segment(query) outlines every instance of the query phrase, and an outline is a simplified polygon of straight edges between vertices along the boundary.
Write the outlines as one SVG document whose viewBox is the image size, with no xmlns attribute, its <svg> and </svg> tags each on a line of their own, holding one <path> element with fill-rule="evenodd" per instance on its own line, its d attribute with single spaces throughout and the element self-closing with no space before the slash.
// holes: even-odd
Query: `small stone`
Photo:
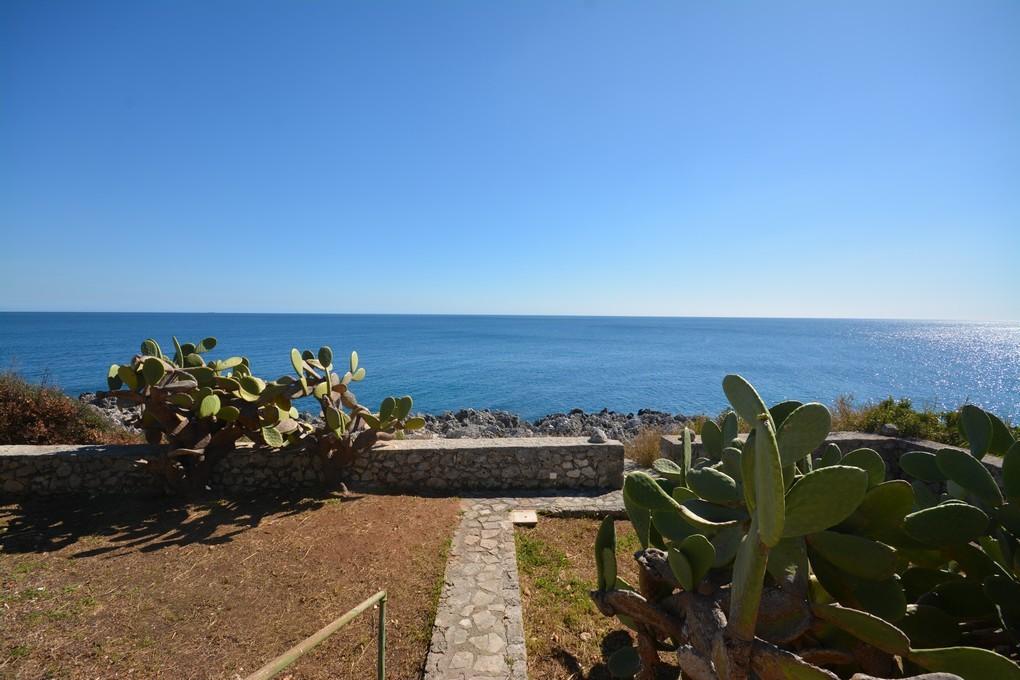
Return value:
<svg viewBox="0 0 1020 680">
<path fill-rule="evenodd" d="M 882 436 L 896 437 L 900 435 L 899 429 L 897 426 L 891 423 L 884 423 L 879 429 L 879 434 L 884 435 Z"/>
<path fill-rule="evenodd" d="M 605 443 L 609 440 L 606 434 L 601 428 L 596 427 L 591 430 L 590 436 L 588 441 L 591 443 Z"/>
</svg>

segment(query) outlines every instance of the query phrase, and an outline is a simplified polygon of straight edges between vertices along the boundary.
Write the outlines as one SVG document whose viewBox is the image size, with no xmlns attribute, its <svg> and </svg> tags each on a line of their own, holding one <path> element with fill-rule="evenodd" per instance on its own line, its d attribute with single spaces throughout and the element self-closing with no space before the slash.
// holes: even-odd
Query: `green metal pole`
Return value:
<svg viewBox="0 0 1020 680">
<path fill-rule="evenodd" d="M 386 603 L 387 599 L 385 590 L 379 602 L 379 623 L 377 671 L 378 680 L 385 680 L 385 661 L 386 639 Z"/>
<path fill-rule="evenodd" d="M 386 591 L 380 591 L 317 632 L 296 645 L 286 652 L 270 662 L 254 673 L 248 676 L 245 680 L 269 680 L 292 664 L 299 658 L 352 620 L 357 616 L 378 602 L 380 605 L 381 617 L 384 610 Z M 386 641 L 382 637 L 380 644 L 380 650 Z"/>
</svg>

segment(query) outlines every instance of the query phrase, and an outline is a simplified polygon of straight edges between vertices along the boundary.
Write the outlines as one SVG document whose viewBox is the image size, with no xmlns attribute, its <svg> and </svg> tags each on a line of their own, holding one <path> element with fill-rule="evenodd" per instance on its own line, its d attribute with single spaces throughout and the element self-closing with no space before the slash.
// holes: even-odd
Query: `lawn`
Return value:
<svg viewBox="0 0 1020 680">
<path fill-rule="evenodd" d="M 589 599 L 589 592 L 595 588 L 596 578 L 593 549 L 599 521 L 591 519 L 559 519 L 542 517 L 535 528 L 517 528 L 516 547 L 523 599 L 529 677 L 545 680 L 608 680 L 610 676 L 604 661 L 613 651 L 632 642 L 630 632 L 615 619 L 603 616 Z M 636 563 L 630 557 L 640 546 L 629 522 L 616 522 L 619 574 L 630 583 L 638 583 Z"/>
<path fill-rule="evenodd" d="M 388 677 L 417 678 L 425 660 L 451 536 L 458 517 L 458 500 L 383 495 L 340 498 L 264 498 L 247 501 L 215 501 L 183 505 L 164 500 L 69 501 L 0 506 L 0 678 L 239 678 L 251 672 L 380 589 L 388 590 Z M 376 612 L 367 612 L 292 667 L 291 679 L 374 677 Z"/>
</svg>

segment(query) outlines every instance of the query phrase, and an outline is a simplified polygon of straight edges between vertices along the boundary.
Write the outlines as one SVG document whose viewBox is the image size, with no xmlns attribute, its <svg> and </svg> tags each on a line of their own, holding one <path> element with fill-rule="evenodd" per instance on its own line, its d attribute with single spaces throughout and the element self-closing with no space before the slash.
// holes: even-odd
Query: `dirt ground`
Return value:
<svg viewBox="0 0 1020 680">
<path fill-rule="evenodd" d="M 589 592 L 596 587 L 596 571 L 593 554 L 595 538 L 600 522 L 592 519 L 559 519 L 542 517 L 535 528 L 517 528 L 516 545 L 522 592 L 529 677 L 545 680 L 607 680 L 611 678 L 604 661 L 618 648 L 634 643 L 631 632 L 614 618 L 604 617 L 589 599 Z M 620 520 L 616 523 L 618 574 L 633 585 L 637 583 L 637 566 L 631 556 L 640 546 L 629 522 Z M 662 678 L 677 676 L 671 669 L 663 669 Z"/>
<path fill-rule="evenodd" d="M 458 515 L 457 499 L 354 495 L 347 498 L 266 498 L 181 504 L 162 500 L 65 501 L 0 507 L 0 678 L 242 678 L 380 589 L 387 589 L 388 678 L 418 679 L 425 659 L 450 540 Z M 377 611 L 366 612 L 279 677 L 297 680 L 374 677 Z"/>
</svg>

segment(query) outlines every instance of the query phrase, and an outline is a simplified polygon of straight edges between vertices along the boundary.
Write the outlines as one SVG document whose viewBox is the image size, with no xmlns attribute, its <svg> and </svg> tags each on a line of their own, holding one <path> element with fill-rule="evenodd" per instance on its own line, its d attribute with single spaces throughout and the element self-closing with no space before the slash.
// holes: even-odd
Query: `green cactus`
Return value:
<svg viewBox="0 0 1020 680">
<path fill-rule="evenodd" d="M 880 454 L 871 449 L 865 448 L 861 448 L 850 452 L 844 455 L 840 463 L 841 465 L 854 466 L 865 470 L 868 474 L 868 487 L 874 487 L 885 481 L 886 470 L 885 463 Z"/>
<path fill-rule="evenodd" d="M 1005 494 L 1010 500 L 1020 502 L 1020 440 L 1011 445 L 1004 456 L 1002 468 L 1003 484 Z"/>
<path fill-rule="evenodd" d="M 825 530 L 806 535 L 806 539 L 810 548 L 831 564 L 847 573 L 860 578 L 879 581 L 893 578 L 897 564 L 896 551 L 889 545 L 853 534 Z"/>
<path fill-rule="evenodd" d="M 988 526 L 989 520 L 988 516 L 978 508 L 964 503 L 955 502 L 938 505 L 911 513 L 904 518 L 904 528 L 908 536 L 925 545 L 940 547 L 967 543 L 984 534 Z"/>
<path fill-rule="evenodd" d="M 987 453 L 991 445 L 993 432 L 991 419 L 982 409 L 973 405 L 966 405 L 961 408 L 959 422 L 962 432 L 970 446 L 971 454 L 980 461 Z"/>
<path fill-rule="evenodd" d="M 290 350 L 291 362 L 298 379 L 285 375 L 270 383 L 252 374 L 249 359 L 237 355 L 218 360 L 207 355 L 218 346 L 215 338 L 207 337 L 196 344 L 172 338 L 174 353 L 172 360 L 165 358 L 156 340 L 147 339 L 141 343 L 141 352 L 129 364 L 110 366 L 107 377 L 111 396 L 142 404 L 141 424 L 150 443 L 166 442 L 169 446 L 164 456 L 144 464 L 162 478 L 168 491 L 189 492 L 204 488 L 216 463 L 231 453 L 241 439 L 274 448 L 314 452 L 321 458 L 330 481 L 338 483 L 343 473 L 356 457 L 378 443 L 426 426 L 423 417 L 409 417 L 413 402 L 409 395 L 390 400 L 390 412 L 382 421 L 358 403 L 349 383 L 365 378 L 365 369 L 359 366 L 356 352 L 350 356 L 353 373 L 340 380 L 330 369 L 333 357 L 330 347 L 321 347 L 316 355 L 308 351 Z M 292 401 L 314 395 L 327 421 L 320 427 L 301 421 Z"/>
<path fill-rule="evenodd" d="M 653 462 L 652 467 L 654 471 L 664 478 L 681 486 L 685 485 L 686 479 L 684 468 L 673 461 L 668 459 L 658 459 Z"/>
<path fill-rule="evenodd" d="M 595 545 L 595 558 L 597 569 L 597 579 L 600 590 L 612 589 L 615 585 L 617 574 L 615 521 L 611 516 L 607 516 L 603 521 L 598 532 Z"/>
<path fill-rule="evenodd" d="M 140 350 L 142 355 L 146 357 L 153 357 L 161 359 L 163 355 L 159 345 L 154 339 L 146 339 L 141 344 Z"/>
<path fill-rule="evenodd" d="M 839 446 L 834 443 L 828 443 L 824 449 L 815 467 L 825 467 L 839 464 L 842 458 L 842 453 Z"/>
<path fill-rule="evenodd" d="M 736 413 L 732 411 L 728 411 L 723 417 L 720 429 L 723 447 L 727 446 L 738 437 L 738 418 Z"/>
<path fill-rule="evenodd" d="M 167 373 L 166 368 L 162 360 L 154 355 L 150 355 L 142 362 L 142 372 L 147 385 L 153 386 L 159 383 Z"/>
<path fill-rule="evenodd" d="M 904 657 L 910 653 L 910 640 L 901 630 L 878 617 L 866 612 L 831 604 L 815 603 L 811 608 L 813 614 L 821 620 L 841 628 L 858 639 L 888 654 Z"/>
<path fill-rule="evenodd" d="M 1020 668 L 1012 661 L 992 651 L 971 647 L 950 647 L 938 649 L 911 649 L 906 658 L 928 671 L 955 674 L 967 680 L 1020 680 Z"/>
<path fill-rule="evenodd" d="M 779 447 L 782 453 L 782 465 L 785 467 L 793 465 L 807 456 L 824 443 L 831 427 L 831 415 L 826 407 L 819 403 L 810 403 L 799 406 L 789 413 L 780 426 L 776 436 Z"/>
<path fill-rule="evenodd" d="M 703 450 L 707 457 L 718 460 L 721 455 L 724 440 L 722 432 L 718 425 L 712 420 L 707 420 L 703 423 L 700 434 Z"/>
<path fill-rule="evenodd" d="M 930 482 L 945 482 L 947 478 L 940 468 L 934 454 L 921 451 L 911 451 L 901 455 L 898 462 L 905 473 L 919 480 Z"/>
<path fill-rule="evenodd" d="M 998 508 L 1004 501 L 1003 496 L 998 486 L 988 470 L 977 458 L 963 451 L 947 448 L 936 452 L 936 462 L 939 469 L 946 478 L 954 482 L 988 505 Z"/>
<path fill-rule="evenodd" d="M 725 504 L 737 501 L 740 495 L 736 482 L 733 478 L 721 471 L 710 467 L 690 470 L 686 475 L 686 481 L 689 488 L 702 498 L 713 503 Z M 684 479 L 679 479 L 680 483 L 684 483 Z"/>
<path fill-rule="evenodd" d="M 973 451 L 912 452 L 901 457 L 898 467 L 909 479 L 887 479 L 885 460 L 875 451 L 861 448 L 844 455 L 834 443 L 813 454 L 827 437 L 830 418 L 823 406 L 790 401 L 766 409 L 757 391 L 739 376 L 727 376 L 722 386 L 736 413 L 753 427 L 744 443 L 732 446 L 724 428 L 707 425 L 702 437 L 708 459 L 657 460 L 649 473 L 628 473 L 623 488 L 624 505 L 643 549 L 635 555 L 642 570 L 639 600 L 629 599 L 626 614 L 616 611 L 612 593 L 623 586 L 606 577 L 604 564 L 593 597 L 602 612 L 616 613 L 637 635 L 642 649 L 674 650 L 685 677 L 752 678 L 837 678 L 835 674 L 812 663 L 829 658 L 841 674 L 932 671 L 956 673 L 966 680 L 1018 676 L 1016 661 L 990 650 L 1020 644 L 1020 446 L 995 416 L 968 409 L 965 426 Z M 1003 452 L 1005 494 L 979 460 L 986 451 Z M 643 668 L 639 659 L 623 670 L 652 678 L 656 668 Z M 595 550 L 597 565 L 604 554 L 600 537 Z M 979 640 L 986 649 L 964 646 Z"/>
<path fill-rule="evenodd" d="M 755 448 L 753 481 L 755 498 L 755 517 L 757 521 L 760 540 L 768 547 L 774 547 L 783 536 L 786 513 L 784 474 L 779 450 L 770 416 L 764 411 L 755 429 Z"/>
<path fill-rule="evenodd" d="M 786 501 L 786 519 L 784 536 L 799 536 L 824 530 L 841 522 L 848 517 L 859 507 L 867 492 L 867 473 L 856 467 L 840 465 L 818 469 L 804 476 L 791 488 Z"/>
</svg>

